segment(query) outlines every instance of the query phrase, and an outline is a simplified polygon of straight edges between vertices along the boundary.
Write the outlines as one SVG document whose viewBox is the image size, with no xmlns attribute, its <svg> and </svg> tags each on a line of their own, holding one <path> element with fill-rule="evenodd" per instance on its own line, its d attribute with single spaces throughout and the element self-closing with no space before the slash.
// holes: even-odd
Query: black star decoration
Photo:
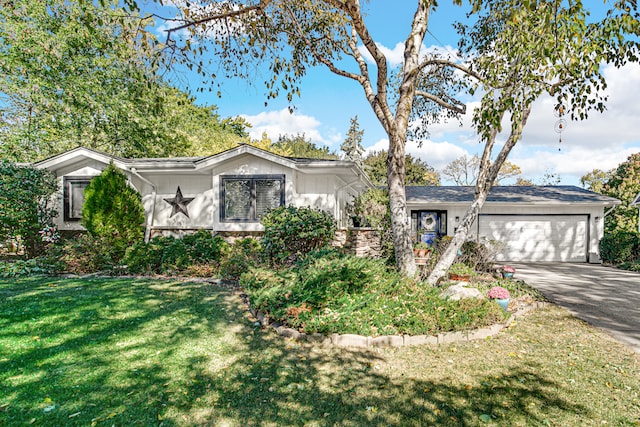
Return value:
<svg viewBox="0 0 640 427">
<path fill-rule="evenodd" d="M 172 217 L 178 213 L 183 213 L 189 219 L 189 215 L 187 205 L 195 199 L 193 198 L 187 198 L 183 197 L 180 187 L 178 186 L 175 197 L 170 199 L 165 199 L 163 200 L 172 205 L 173 209 L 170 217 Z"/>
</svg>

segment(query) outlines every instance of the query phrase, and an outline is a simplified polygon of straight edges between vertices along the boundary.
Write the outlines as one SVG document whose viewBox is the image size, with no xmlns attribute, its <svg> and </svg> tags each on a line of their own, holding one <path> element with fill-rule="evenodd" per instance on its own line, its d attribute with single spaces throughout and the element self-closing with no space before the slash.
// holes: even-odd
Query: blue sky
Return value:
<svg viewBox="0 0 640 427">
<path fill-rule="evenodd" d="M 640 65 L 631 65 L 619 70 L 611 68 L 605 70 L 608 83 L 608 109 L 604 114 L 592 113 L 588 120 L 580 122 L 569 121 L 561 135 L 555 132 L 554 100 L 541 98 L 535 105 L 522 139 L 508 159 L 521 167 L 524 177 L 537 182 L 547 173 L 558 173 L 562 184 L 579 185 L 579 177 L 596 168 L 607 170 L 615 167 L 633 153 L 640 152 L 640 102 Z M 222 117 L 243 115 L 252 125 L 251 136 L 258 139 L 264 131 L 275 141 L 279 135 L 303 133 L 318 145 L 326 145 L 337 152 L 349 127 L 351 117 L 358 115 L 360 127 L 364 130 L 363 145 L 368 150 L 387 149 L 388 143 L 387 136 L 365 99 L 362 89 L 357 83 L 334 75 L 324 68 L 310 69 L 301 86 L 301 97 L 293 100 L 294 113 L 290 114 L 286 99 L 271 100 L 265 108 L 264 88 L 259 84 L 254 85 L 238 80 L 223 81 L 221 99 L 208 92 L 196 93 L 194 85 L 186 84 L 202 104 L 216 104 Z M 482 148 L 470 124 L 474 100 L 470 99 L 467 113 L 461 127 L 457 121 L 435 125 L 430 128 L 430 139 L 421 142 L 421 146 L 415 141 L 407 141 L 407 152 L 422 159 L 439 170 L 461 155 L 481 154 Z M 417 1 L 370 0 L 368 22 L 375 39 L 384 47 L 390 64 L 398 64 L 402 57 L 401 43 L 405 40 Z M 464 10 L 445 1 L 440 1 L 440 7 L 431 17 L 425 47 L 455 51 L 456 35 L 451 25 L 455 20 L 464 18 Z M 601 8 L 602 2 L 588 2 L 596 5 Z M 257 76 L 256 81 L 261 82 L 265 77 Z"/>
</svg>

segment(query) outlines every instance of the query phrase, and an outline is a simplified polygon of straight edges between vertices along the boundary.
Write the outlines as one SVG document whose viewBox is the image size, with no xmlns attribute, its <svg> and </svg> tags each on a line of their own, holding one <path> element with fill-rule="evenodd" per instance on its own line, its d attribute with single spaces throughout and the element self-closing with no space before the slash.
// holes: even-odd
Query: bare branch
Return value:
<svg viewBox="0 0 640 427">
<path fill-rule="evenodd" d="M 166 30 L 167 36 L 167 42 L 169 42 L 172 33 L 183 29 L 217 20 L 223 20 L 235 17 L 249 13 L 253 11 L 263 11 L 271 0 L 260 0 L 260 3 L 247 6 L 243 8 L 222 13 L 213 14 L 193 21 L 187 22 L 185 24 Z"/>
<path fill-rule="evenodd" d="M 450 102 L 448 102 L 441 98 L 427 92 L 420 90 L 416 90 L 416 96 L 420 96 L 430 100 L 434 102 L 442 107 L 453 111 L 460 114 L 466 114 L 466 105 L 459 103 L 455 104 Z"/>
<path fill-rule="evenodd" d="M 461 71 L 467 75 L 472 77 L 480 81 L 484 80 L 482 76 L 470 68 L 468 67 L 452 61 L 440 58 L 430 58 L 420 63 L 419 68 L 422 72 L 426 67 L 433 65 L 437 65 L 451 67 L 457 69 Z"/>
</svg>

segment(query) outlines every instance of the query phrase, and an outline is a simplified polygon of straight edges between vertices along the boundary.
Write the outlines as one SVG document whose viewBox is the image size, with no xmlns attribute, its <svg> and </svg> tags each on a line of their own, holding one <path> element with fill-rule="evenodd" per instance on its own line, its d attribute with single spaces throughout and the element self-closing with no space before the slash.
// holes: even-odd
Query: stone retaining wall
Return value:
<svg viewBox="0 0 640 427">
<path fill-rule="evenodd" d="M 544 307 L 549 303 L 538 301 L 519 309 L 504 323 L 500 323 L 487 327 L 468 331 L 440 333 L 432 336 L 424 335 L 415 336 L 403 335 L 394 335 L 374 337 L 351 334 L 333 334 L 329 335 L 317 334 L 305 334 L 276 322 L 272 323 L 261 313 L 249 308 L 247 298 L 243 295 L 244 300 L 250 312 L 261 326 L 269 328 L 281 336 L 286 338 L 323 345 L 332 345 L 338 347 L 356 347 L 360 348 L 377 347 L 408 347 L 412 346 L 448 344 L 487 339 L 494 336 L 507 327 L 517 318 L 535 309 Z"/>
<path fill-rule="evenodd" d="M 354 254 L 359 257 L 369 257 L 378 258 L 381 254 L 381 245 L 380 230 L 373 228 L 366 228 L 351 228 L 346 231 L 346 235 L 345 242 L 343 246 L 348 252 Z"/>
</svg>

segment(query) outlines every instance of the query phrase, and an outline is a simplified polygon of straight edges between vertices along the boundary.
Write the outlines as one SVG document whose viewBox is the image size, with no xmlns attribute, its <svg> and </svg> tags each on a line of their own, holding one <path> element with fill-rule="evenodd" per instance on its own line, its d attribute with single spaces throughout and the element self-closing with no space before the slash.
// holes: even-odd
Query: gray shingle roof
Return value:
<svg viewBox="0 0 640 427">
<path fill-rule="evenodd" d="M 613 206 L 621 203 L 618 199 L 603 195 L 575 186 L 498 186 L 492 188 L 487 199 L 488 203 L 550 204 L 561 203 L 586 203 Z M 408 186 L 406 189 L 407 203 L 470 203 L 474 200 L 475 187 L 469 186 Z"/>
</svg>

